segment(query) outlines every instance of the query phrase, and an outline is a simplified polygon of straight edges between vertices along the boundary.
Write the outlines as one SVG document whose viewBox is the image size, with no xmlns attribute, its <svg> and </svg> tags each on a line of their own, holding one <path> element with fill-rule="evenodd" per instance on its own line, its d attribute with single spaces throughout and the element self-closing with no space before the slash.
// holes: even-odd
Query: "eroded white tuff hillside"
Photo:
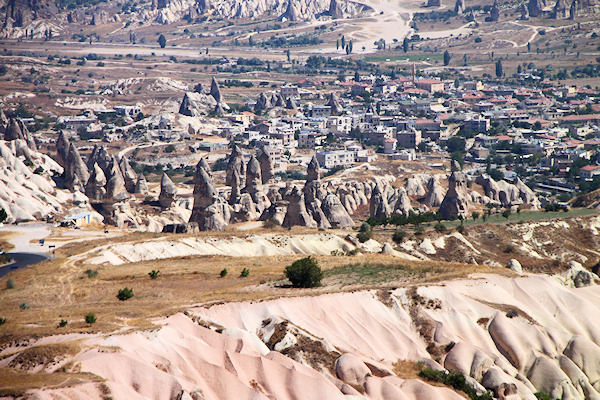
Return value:
<svg viewBox="0 0 600 400">
<path fill-rule="evenodd" d="M 193 308 L 188 313 L 165 318 L 159 330 L 86 338 L 80 353 L 46 368 L 50 372 L 63 366 L 93 373 L 105 379 L 103 384 L 92 383 L 59 389 L 32 392 L 34 399 L 98 399 L 108 396 L 117 399 L 396 399 L 424 400 L 457 399 L 463 398 L 448 388 L 430 385 L 413 377 L 406 379 L 394 365 L 401 360 L 421 361 L 430 368 L 461 372 L 478 392 L 491 391 L 495 398 L 536 400 L 534 393 L 539 391 L 561 399 L 599 399 L 600 391 L 600 292 L 595 284 L 577 289 L 566 287 L 556 278 L 546 276 L 506 277 L 487 275 L 418 289 L 327 294 L 314 297 L 285 298 L 254 303 L 246 302 Z M 11 363 L 15 355 L 0 360 L 0 366 Z M 44 343 L 66 340 L 58 337 L 43 339 Z M 4 349 L 5 354 L 16 349 Z"/>
<path fill-rule="evenodd" d="M 63 30 L 66 24 L 98 25 L 126 21 L 135 21 L 148 24 L 154 23 L 169 24 L 185 19 L 193 19 L 208 15 L 230 18 L 252 18 L 273 17 L 283 20 L 299 21 L 306 20 L 313 20 L 322 16 L 334 18 L 354 17 L 374 10 L 368 5 L 359 1 L 337 0 L 156 0 L 142 2 L 136 13 L 121 13 L 122 3 L 112 0 L 99 2 L 96 6 L 78 9 L 59 10 L 53 1 L 44 0 L 18 1 L 1 0 L 0 21 L 2 21 L 0 36 L 10 38 L 28 37 L 41 38 L 50 30 L 55 36 Z"/>
<path fill-rule="evenodd" d="M 8 215 L 7 222 L 40 220 L 50 215 L 61 213 L 63 209 L 63 204 L 74 199 L 74 195 L 66 191 L 57 190 L 55 185 L 50 176 L 54 174 L 60 175 L 63 169 L 49 157 L 29 148 L 24 140 L 0 141 L 0 208 L 4 208 Z M 88 202 L 86 197 L 83 202 Z"/>
<path fill-rule="evenodd" d="M 336 18 L 342 18 L 346 16 L 354 16 L 362 12 L 373 10 L 368 6 L 357 1 L 335 0 L 245 0 L 170 0 L 162 1 L 158 0 L 157 5 L 157 14 L 156 21 L 162 23 L 171 23 L 187 15 L 213 14 L 229 18 L 255 18 L 270 15 L 284 18 L 288 20 L 304 20 L 313 19 L 322 15 L 326 15 Z"/>
</svg>

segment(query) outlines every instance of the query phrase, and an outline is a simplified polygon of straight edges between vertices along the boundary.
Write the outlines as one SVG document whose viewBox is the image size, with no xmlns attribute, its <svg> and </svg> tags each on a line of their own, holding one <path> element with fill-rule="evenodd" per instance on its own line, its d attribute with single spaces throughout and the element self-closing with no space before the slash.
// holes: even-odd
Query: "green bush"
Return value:
<svg viewBox="0 0 600 400">
<path fill-rule="evenodd" d="M 309 256 L 295 261 L 290 265 L 286 267 L 284 272 L 286 277 L 287 277 L 295 288 L 310 288 L 320 286 L 323 273 L 320 267 L 315 259 Z"/>
<path fill-rule="evenodd" d="M 357 238 L 361 244 L 371 239 L 373 235 L 373 233 L 370 229 L 369 231 L 362 231 L 357 234 Z"/>
<path fill-rule="evenodd" d="M 534 394 L 538 400 L 553 400 L 550 395 L 547 394 L 543 392 L 536 392 Z"/>
<path fill-rule="evenodd" d="M 422 226 L 417 226 L 415 229 L 415 235 L 419 235 L 423 234 L 425 230 L 424 229 Z"/>
<path fill-rule="evenodd" d="M 447 372 L 442 370 L 440 371 L 427 368 L 422 369 L 418 375 L 424 379 L 442 383 L 455 389 L 464 392 L 471 400 L 493 400 L 492 394 L 488 393 L 478 395 L 472 387 L 467 384 L 465 376 L 459 373 Z"/>
<path fill-rule="evenodd" d="M 240 277 L 244 278 L 249 276 L 250 272 L 251 271 L 247 268 L 243 268 L 243 270 L 241 272 Z"/>
<path fill-rule="evenodd" d="M 367 232 L 372 230 L 372 228 L 370 224 L 366 222 L 363 222 L 360 227 L 359 232 Z"/>
<path fill-rule="evenodd" d="M 437 232 L 445 232 L 446 230 L 446 229 L 445 225 L 439 222 L 436 224 L 435 224 L 434 228 L 436 231 Z"/>
<path fill-rule="evenodd" d="M 85 272 L 89 279 L 94 278 L 98 276 L 98 271 L 96 270 L 87 269 Z"/>
<path fill-rule="evenodd" d="M 23 310 L 29 310 L 30 308 L 30 307 L 26 302 L 22 302 L 19 306 L 20 309 Z"/>
<path fill-rule="evenodd" d="M 68 323 L 68 321 L 64 319 L 61 319 L 61 320 L 58 325 L 60 327 L 65 327 Z"/>
<path fill-rule="evenodd" d="M 224 269 L 220 271 L 220 277 L 223 278 L 228 274 L 228 271 L 225 267 Z"/>
<path fill-rule="evenodd" d="M 125 287 L 125 288 L 119 290 L 117 296 L 116 296 L 120 301 L 124 301 L 129 299 L 133 297 L 134 296 L 133 289 Z"/>
<path fill-rule="evenodd" d="M 406 238 L 407 234 L 406 232 L 401 230 L 396 230 L 398 231 L 395 231 L 392 237 L 392 239 L 394 242 L 399 244 L 400 243 Z"/>
<path fill-rule="evenodd" d="M 0 317 L 0 325 L 4 325 L 6 323 L 7 319 L 2 317 Z"/>
<path fill-rule="evenodd" d="M 347 252 L 347 256 L 353 256 L 359 254 L 359 249 L 357 248 L 355 248 Z"/>
<path fill-rule="evenodd" d="M 16 286 L 16 284 L 13 278 L 11 277 L 7 280 L 6 284 L 6 288 L 9 289 L 14 289 Z"/>
<path fill-rule="evenodd" d="M 97 318 L 94 313 L 89 313 L 84 316 L 84 318 L 86 323 L 91 324 L 95 323 L 97 320 Z"/>
<path fill-rule="evenodd" d="M 157 279 L 159 276 L 160 271 L 158 270 L 153 270 L 148 273 L 148 274 L 151 279 Z"/>
</svg>

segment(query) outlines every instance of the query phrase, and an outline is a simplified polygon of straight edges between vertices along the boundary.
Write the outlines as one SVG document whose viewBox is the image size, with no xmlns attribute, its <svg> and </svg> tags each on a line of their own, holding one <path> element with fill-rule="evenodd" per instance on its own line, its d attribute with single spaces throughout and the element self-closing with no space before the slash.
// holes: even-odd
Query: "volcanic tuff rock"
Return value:
<svg viewBox="0 0 600 400">
<path fill-rule="evenodd" d="M 72 190 L 76 189 L 83 192 L 86 184 L 89 178 L 89 172 L 87 166 L 83 161 L 76 147 L 70 142 L 65 164 L 64 171 L 64 182 L 66 187 Z"/>
<path fill-rule="evenodd" d="M 384 192 L 384 188 L 378 183 L 373 190 L 371 195 L 369 208 L 370 212 L 370 216 L 376 218 L 380 219 L 387 218 L 392 215 L 392 210 L 391 210 L 387 200 L 387 197 Z"/>
<path fill-rule="evenodd" d="M 123 156 L 119 162 L 119 166 L 123 176 L 125 183 L 126 190 L 130 193 L 134 193 L 137 179 L 137 175 L 134 170 L 131 166 L 127 157 Z"/>
<path fill-rule="evenodd" d="M 232 175 L 234 169 L 237 173 L 240 180 L 240 184 L 243 184 L 242 179 L 246 174 L 246 165 L 244 162 L 244 158 L 238 145 L 234 144 L 229 158 L 226 170 L 226 179 L 225 184 L 231 187 L 232 183 Z"/>
<path fill-rule="evenodd" d="M 60 165 L 64 168 L 66 164 L 65 163 L 67 158 L 68 152 L 70 145 L 70 143 L 63 131 L 60 131 L 56 144 L 56 149 L 57 153 L 56 155 L 56 159 L 59 165 Z"/>
<path fill-rule="evenodd" d="M 354 222 L 342 204 L 337 196 L 333 194 L 328 194 L 323 200 L 321 204 L 321 208 L 325 216 L 333 228 L 345 228 L 354 226 Z"/>
<path fill-rule="evenodd" d="M 261 169 L 260 165 L 258 161 L 253 154 L 247 164 L 246 171 L 246 179 L 245 186 L 242 193 L 248 193 L 251 197 L 254 203 L 261 204 L 264 202 L 266 197 L 262 191 L 262 184 Z"/>
<path fill-rule="evenodd" d="M 420 197 L 425 196 L 427 192 L 423 186 L 421 179 L 416 178 L 412 177 L 413 178 L 408 178 L 405 184 L 405 188 L 408 195 L 411 196 L 415 196 Z"/>
<path fill-rule="evenodd" d="M 285 198 L 289 203 L 284 220 L 283 221 L 282 226 L 287 227 L 291 227 L 296 225 L 310 227 L 317 227 L 317 224 L 311 216 L 307 212 L 304 199 L 304 195 L 298 187 L 294 186 L 291 192 Z"/>
<path fill-rule="evenodd" d="M 160 206 L 164 208 L 169 208 L 172 204 L 174 200 L 177 193 L 177 189 L 172 181 L 166 173 L 163 173 L 161 180 L 159 199 Z"/>
<path fill-rule="evenodd" d="M 343 108 L 338 98 L 335 93 L 330 93 L 328 99 L 328 100 L 325 105 L 330 106 L 332 115 L 338 115 L 343 112 Z"/>
<path fill-rule="evenodd" d="M 462 14 L 464 11 L 464 1 L 462 0 L 456 0 L 454 10 L 457 14 Z"/>
<path fill-rule="evenodd" d="M 531 17 L 537 17 L 541 16 L 543 11 L 544 5 L 541 0 L 529 0 L 527 6 L 530 18 Z"/>
<path fill-rule="evenodd" d="M 466 178 L 463 173 L 459 171 L 460 167 L 457 163 L 453 162 L 451 175 L 448 179 L 448 189 L 438 211 L 443 218 L 448 219 L 460 216 L 467 217 L 469 207 L 468 204 L 468 197 L 466 193 Z"/>
<path fill-rule="evenodd" d="M 106 195 L 106 199 L 113 202 L 118 202 L 126 200 L 128 196 L 124 178 L 118 162 L 115 156 L 111 156 L 111 162 L 109 165 L 107 174 Z"/>
<path fill-rule="evenodd" d="M 257 99 L 254 107 L 254 111 L 256 112 L 260 112 L 265 111 L 273 107 L 272 106 L 270 99 L 266 96 L 264 92 L 261 92 Z"/>
<path fill-rule="evenodd" d="M 344 18 L 344 14 L 340 5 L 338 1 L 336 0 L 330 0 L 330 4 L 328 10 L 328 15 L 335 19 L 339 19 Z"/>
<path fill-rule="evenodd" d="M 214 99 L 217 103 L 221 103 L 222 99 L 222 98 L 219 86 L 215 78 L 216 77 L 212 77 L 211 82 L 210 94 Z"/>
<path fill-rule="evenodd" d="M 194 180 L 194 202 L 191 216 L 189 222 L 196 222 L 200 230 L 204 231 L 209 230 L 224 230 L 230 219 L 231 213 L 230 207 L 219 195 L 215 187 L 211 178 L 203 167 L 197 164 Z"/>
<path fill-rule="evenodd" d="M 296 103 L 294 99 L 290 97 L 291 98 L 287 98 L 285 108 L 289 110 L 296 110 L 297 108 L 297 107 Z"/>
<path fill-rule="evenodd" d="M 497 21 L 499 20 L 500 12 L 498 4 L 498 0 L 494 0 L 494 2 L 492 7 L 490 10 L 490 18 L 489 16 L 490 21 Z"/>
<path fill-rule="evenodd" d="M 274 163 L 271 155 L 266 147 L 264 147 L 259 150 L 258 160 L 260 164 L 262 183 L 265 184 L 271 183 L 274 179 L 275 176 L 273 171 Z"/>
<path fill-rule="evenodd" d="M 230 194 L 229 201 L 228 201 L 230 205 L 238 204 L 240 202 L 241 196 L 241 191 L 240 178 L 238 173 L 237 170 L 233 169 L 231 175 L 231 190 Z"/>
<path fill-rule="evenodd" d="M 200 93 L 190 92 L 186 92 L 183 98 L 178 113 L 184 115 L 194 117 L 200 116 L 214 110 L 217 102 L 213 96 Z"/>
<path fill-rule="evenodd" d="M 8 215 L 7 223 L 38 220 L 57 213 L 63 210 L 62 204 L 68 201 L 71 197 L 68 193 L 57 190 L 50 175 L 60 175 L 63 168 L 49 157 L 28 148 L 25 142 L 19 139 L 12 141 L 0 141 L 0 188 L 0 208 L 4 208 Z M 33 163 L 32 167 L 26 166 L 19 154 L 19 147 L 28 149 L 29 153 L 29 158 Z M 43 168 L 44 174 L 38 174 L 32 172 L 38 168 Z"/>
<path fill-rule="evenodd" d="M 295 22 L 299 20 L 300 19 L 299 14 L 292 0 L 288 0 L 287 5 L 285 12 L 278 18 L 282 21 L 288 21 Z"/>
<path fill-rule="evenodd" d="M 143 173 L 140 173 L 138 176 L 134 191 L 135 194 L 140 194 L 145 195 L 148 193 L 148 189 L 147 182 Z"/>
<path fill-rule="evenodd" d="M 94 163 L 91 170 L 91 174 L 85 187 L 85 194 L 92 200 L 100 201 L 104 199 L 106 194 L 106 188 L 105 188 L 107 181 L 106 177 L 102 169 L 98 165 L 97 163 Z"/>
</svg>

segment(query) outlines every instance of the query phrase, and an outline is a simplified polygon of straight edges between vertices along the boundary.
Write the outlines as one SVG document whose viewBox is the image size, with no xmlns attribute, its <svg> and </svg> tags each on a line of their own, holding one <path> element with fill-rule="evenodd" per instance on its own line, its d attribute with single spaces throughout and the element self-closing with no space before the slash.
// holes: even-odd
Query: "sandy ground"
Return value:
<svg viewBox="0 0 600 400">
<path fill-rule="evenodd" d="M 13 232 L 17 234 L 9 236 L 8 241 L 15 246 L 12 252 L 19 253 L 42 253 L 47 252 L 48 248 L 47 246 L 41 246 L 38 241 L 45 238 L 50 235 L 51 231 L 52 225 L 44 223 L 26 223 L 28 224 L 10 225 L 5 225 L 0 227 L 0 231 L 5 232 Z"/>
</svg>

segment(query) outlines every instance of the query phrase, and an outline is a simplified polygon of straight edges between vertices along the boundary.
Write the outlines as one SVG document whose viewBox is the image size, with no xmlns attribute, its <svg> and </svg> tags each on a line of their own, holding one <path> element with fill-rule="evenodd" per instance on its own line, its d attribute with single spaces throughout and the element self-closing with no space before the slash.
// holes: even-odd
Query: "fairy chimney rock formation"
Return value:
<svg viewBox="0 0 600 400">
<path fill-rule="evenodd" d="M 453 171 L 448 179 L 448 189 L 440 207 L 439 212 L 442 217 L 448 219 L 461 216 L 467 217 L 469 209 L 468 204 L 468 197 L 466 193 L 466 179 L 463 173 L 459 171 L 460 167 L 455 161 L 453 161 L 451 170 Z"/>
<path fill-rule="evenodd" d="M 271 183 L 274 179 L 275 175 L 274 174 L 274 163 L 271 155 L 266 147 L 263 147 L 260 152 L 258 160 L 260 164 L 261 173 L 262 179 L 262 183 L 265 184 Z"/>
<path fill-rule="evenodd" d="M 223 202 L 214 186 L 211 178 L 208 174 L 205 169 L 197 164 L 194 182 L 194 192 L 193 190 L 194 202 L 191 216 L 189 222 L 194 222 L 198 224 L 199 229 L 203 231 L 210 230 L 224 230 L 229 222 L 230 214 L 229 205 Z"/>
<path fill-rule="evenodd" d="M 82 192 L 89 178 L 89 172 L 87 166 L 83 161 L 76 147 L 70 142 L 69 148 L 65 162 L 64 177 L 65 186 L 72 190 L 78 190 Z"/>
<path fill-rule="evenodd" d="M 145 178 L 144 174 L 140 173 L 137 179 L 134 191 L 135 195 L 136 194 L 146 195 L 148 193 L 148 189 L 147 182 Z"/>
<path fill-rule="evenodd" d="M 212 77 L 211 84 L 210 95 L 214 98 L 217 103 L 221 103 L 222 99 L 222 98 L 219 86 L 215 78 L 216 77 Z"/>
<path fill-rule="evenodd" d="M 229 158 L 226 170 L 226 179 L 225 184 L 231 187 L 232 183 L 232 175 L 234 170 L 236 171 L 240 179 L 240 183 L 243 184 L 242 179 L 246 173 L 245 169 L 246 169 L 243 156 L 240 149 L 237 145 L 233 145 L 232 151 Z"/>
<path fill-rule="evenodd" d="M 172 181 L 166 173 L 163 173 L 161 180 L 161 184 L 160 188 L 161 188 L 159 196 L 159 203 L 161 207 L 166 208 L 170 207 L 174 201 L 177 191 L 176 187 Z"/>
<path fill-rule="evenodd" d="M 85 187 L 85 193 L 90 200 L 101 201 L 105 198 L 106 192 L 106 188 L 105 188 L 107 181 L 103 171 L 95 162 L 92 168 L 90 177 Z"/>
<path fill-rule="evenodd" d="M 119 166 L 123 176 L 126 188 L 129 193 L 134 193 L 137 180 L 137 176 L 134 170 L 131 166 L 126 156 L 123 156 L 119 162 Z"/>
<path fill-rule="evenodd" d="M 316 157 L 317 156 L 313 156 L 307 167 L 307 181 L 316 181 L 320 179 L 320 171 L 319 173 L 320 166 Z"/>
</svg>

